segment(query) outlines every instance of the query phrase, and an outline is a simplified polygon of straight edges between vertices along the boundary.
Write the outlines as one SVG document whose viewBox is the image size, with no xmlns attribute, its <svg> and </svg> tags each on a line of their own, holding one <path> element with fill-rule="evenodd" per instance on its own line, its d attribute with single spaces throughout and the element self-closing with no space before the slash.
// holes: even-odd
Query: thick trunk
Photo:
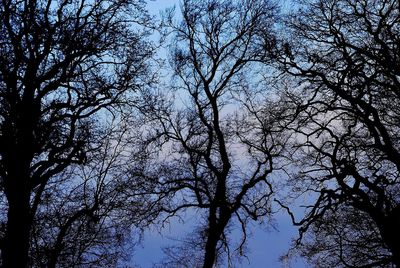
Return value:
<svg viewBox="0 0 400 268">
<path fill-rule="evenodd" d="M 206 244 L 205 251 L 205 255 L 204 259 L 203 268 L 212 268 L 216 260 L 216 249 L 219 238 L 221 234 L 217 234 L 215 228 L 211 229 L 210 227 L 210 232 L 207 239 Z"/>
<path fill-rule="evenodd" d="M 5 192 L 8 203 L 8 209 L 6 231 L 2 251 L 2 267 L 9 268 L 24 268 L 28 266 L 28 256 L 30 240 L 30 233 L 32 221 L 30 202 L 29 171 L 29 161 L 17 155 L 24 155 L 21 153 L 16 153 L 10 158 L 13 161 L 8 161 L 8 176 L 4 178 L 5 186 Z"/>
<path fill-rule="evenodd" d="M 398 245 L 396 249 L 392 251 L 393 257 L 393 263 L 397 266 L 395 267 L 399 267 L 400 268 L 400 249 Z"/>
<path fill-rule="evenodd" d="M 10 114 L 3 126 L 3 140 L 5 147 L 2 151 L 2 156 L 6 175 L 4 179 L 4 189 L 8 203 L 8 210 L 6 231 L 2 251 L 2 267 L 11 268 L 24 268 L 28 266 L 28 261 L 30 241 L 30 234 L 33 217 L 30 204 L 31 186 L 31 174 L 30 167 L 35 154 L 34 145 L 36 144 L 34 132 L 35 127 L 38 121 L 36 117 L 38 109 L 35 109 L 33 100 L 34 88 L 27 88 L 26 86 L 22 104 L 18 99 L 12 105 Z"/>
<path fill-rule="evenodd" d="M 28 266 L 28 261 L 29 243 L 31 223 L 29 196 L 27 193 L 23 194 L 19 192 L 18 194 L 10 194 L 11 198 L 8 198 L 9 205 L 7 226 L 5 238 L 2 250 L 2 259 L 3 267 L 8 268 L 24 268 Z"/>
<path fill-rule="evenodd" d="M 381 233 L 385 243 L 389 248 L 392 254 L 392 261 L 396 266 L 400 268 L 400 217 L 400 213 L 399 209 L 395 209 L 395 211 L 388 217 L 384 220 L 384 224 L 382 226 Z"/>
<path fill-rule="evenodd" d="M 220 219 L 219 217 L 218 221 L 216 215 L 210 215 L 208 236 L 205 247 L 205 255 L 204 259 L 203 268 L 212 268 L 216 262 L 217 254 L 217 247 L 218 243 L 221 238 L 230 218 L 230 213 L 227 209 L 221 208 Z"/>
<path fill-rule="evenodd" d="M 392 234 L 388 236 L 384 239 L 386 244 L 389 248 L 392 254 L 392 261 L 396 266 L 400 268 L 400 239 L 399 232 L 397 231 L 393 232 L 391 232 Z"/>
</svg>

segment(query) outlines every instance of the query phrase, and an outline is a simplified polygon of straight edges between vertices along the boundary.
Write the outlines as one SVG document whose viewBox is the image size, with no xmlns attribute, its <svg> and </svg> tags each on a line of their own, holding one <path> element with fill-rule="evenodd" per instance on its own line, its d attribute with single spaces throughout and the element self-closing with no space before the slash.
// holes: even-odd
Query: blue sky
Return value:
<svg viewBox="0 0 400 268">
<path fill-rule="evenodd" d="M 279 257 L 287 252 L 291 242 L 291 238 L 296 236 L 297 230 L 291 224 L 290 219 L 285 213 L 278 213 L 274 218 L 275 221 L 274 228 L 266 226 L 261 226 L 256 223 L 249 230 L 253 233 L 248 240 L 248 250 L 247 255 L 248 259 L 243 259 L 242 263 L 234 267 L 251 268 L 271 268 L 288 267 L 283 263 L 279 262 Z M 184 224 L 174 220 L 172 223 L 160 231 L 155 229 L 146 232 L 143 245 L 137 248 L 132 259 L 137 264 L 144 268 L 149 268 L 163 257 L 162 248 L 163 247 L 176 243 L 174 240 L 184 237 L 191 229 L 192 223 L 189 221 Z M 297 262 L 291 262 L 291 268 L 302 268 L 309 267 L 303 261 L 297 259 Z"/>
<path fill-rule="evenodd" d="M 252 235 L 248 240 L 248 260 L 244 259 L 242 263 L 236 267 L 245 267 L 260 268 L 269 267 L 273 268 L 277 267 L 285 267 L 285 264 L 279 262 L 279 257 L 284 254 L 289 248 L 292 238 L 296 236 L 297 230 L 291 224 L 289 216 L 283 213 L 279 213 L 274 217 L 275 223 L 275 228 L 268 228 L 254 224 L 251 228 Z M 184 236 L 190 230 L 192 223 L 182 223 L 175 221 L 161 230 L 155 230 L 147 231 L 144 238 L 144 242 L 142 246 L 137 248 L 133 257 L 133 261 L 141 267 L 145 268 L 152 267 L 152 265 L 163 258 L 162 247 L 170 245 L 174 243 L 174 238 L 177 239 Z M 179 0 L 148 0 L 148 7 L 151 14 L 156 15 L 161 11 L 168 7 L 175 5 L 179 8 Z M 301 260 L 292 263 L 291 267 L 296 268 L 303 268 L 308 266 Z"/>
</svg>

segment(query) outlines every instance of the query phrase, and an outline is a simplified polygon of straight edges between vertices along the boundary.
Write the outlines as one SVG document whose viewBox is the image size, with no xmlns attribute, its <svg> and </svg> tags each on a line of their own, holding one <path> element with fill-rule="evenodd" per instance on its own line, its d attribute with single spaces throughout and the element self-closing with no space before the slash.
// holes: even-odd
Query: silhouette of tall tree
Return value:
<svg viewBox="0 0 400 268">
<path fill-rule="evenodd" d="M 318 193 L 317 201 L 308 209 L 307 214 L 299 223 L 302 233 L 310 230 L 307 242 L 308 252 L 302 252 L 323 267 L 341 266 L 352 267 L 365 267 L 395 265 L 400 268 L 400 205 L 399 201 L 400 151 L 400 94 L 400 11 L 399 0 L 360 1 L 335 0 L 323 1 L 316 0 L 299 3 L 299 9 L 288 21 L 291 32 L 285 47 L 285 55 L 280 58 L 286 69 L 301 86 L 286 96 L 287 106 L 293 105 L 297 120 L 289 126 L 296 132 L 299 142 L 295 155 L 300 164 L 301 171 L 296 180 L 302 191 Z"/>
<path fill-rule="evenodd" d="M 182 265 L 182 260 L 188 261 L 187 266 L 214 267 L 225 251 L 230 258 L 229 226 L 235 222 L 242 228 L 243 236 L 235 254 L 242 255 L 246 236 L 246 225 L 250 219 L 256 220 L 271 214 L 269 202 L 272 192 L 270 174 L 279 167 L 274 162 L 281 149 L 281 142 L 274 132 L 274 117 L 259 118 L 254 110 L 250 109 L 257 87 L 256 83 L 261 77 L 257 71 L 262 69 L 257 62 L 269 59 L 269 48 L 274 45 L 273 31 L 276 8 L 270 1 L 218 1 L 214 0 L 200 1 L 185 0 L 182 5 L 182 21 L 176 25 L 168 15 L 166 21 L 172 30 L 173 40 L 171 47 L 172 55 L 171 60 L 174 70 L 173 85 L 182 102 L 176 99 L 171 103 L 164 102 L 151 109 L 150 117 L 154 125 L 149 131 L 149 138 L 164 146 L 164 151 L 161 155 L 161 163 L 157 172 L 159 176 L 157 192 L 162 203 L 162 211 L 171 216 L 188 209 L 203 217 L 194 235 L 190 239 L 187 250 L 169 250 L 170 255 L 177 253 L 187 256 L 172 256 L 176 259 L 162 265 Z M 255 138 L 258 133 L 263 133 L 261 139 Z M 231 110 L 240 109 L 235 115 Z"/>
<path fill-rule="evenodd" d="M 122 265 L 130 259 L 133 248 L 141 238 L 143 229 L 151 223 L 156 215 L 152 213 L 150 197 L 142 194 L 146 188 L 146 178 L 141 175 L 146 173 L 148 154 L 138 143 L 140 134 L 138 122 L 114 120 L 110 121 L 97 133 L 96 141 L 91 141 L 97 150 L 89 151 L 86 155 L 87 160 L 84 165 L 71 165 L 62 172 L 50 180 L 42 195 L 42 200 L 39 205 L 35 216 L 31 234 L 30 259 L 30 267 L 114 267 Z"/>
<path fill-rule="evenodd" d="M 117 111 L 123 105 L 129 102 L 130 93 L 139 88 L 142 79 L 147 73 L 146 60 L 151 53 L 150 46 L 143 40 L 143 33 L 134 25 L 147 23 L 148 19 L 143 8 L 143 2 L 139 0 L 113 0 L 87 1 L 83 0 L 61 1 L 25 1 L 5 0 L 0 3 L 0 165 L 1 188 L 7 199 L 7 221 L 4 238 L 1 244 L 2 267 L 26 267 L 28 262 L 29 238 L 35 216 L 42 199 L 42 195 L 52 178 L 73 164 L 85 163 L 87 151 L 92 149 L 90 143 L 92 134 L 101 117 L 100 112 L 105 109 Z"/>
</svg>

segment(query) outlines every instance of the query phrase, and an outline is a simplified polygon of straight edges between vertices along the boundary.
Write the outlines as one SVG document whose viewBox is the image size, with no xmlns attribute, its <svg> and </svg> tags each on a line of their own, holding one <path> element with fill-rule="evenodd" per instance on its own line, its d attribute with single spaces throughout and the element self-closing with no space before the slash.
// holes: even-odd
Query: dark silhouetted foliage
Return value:
<svg viewBox="0 0 400 268">
<path fill-rule="evenodd" d="M 400 138 L 400 67 L 400 23 L 399 2 L 394 0 L 362 1 L 328 0 L 300 2 L 297 12 L 287 18 L 290 32 L 285 55 L 279 59 L 298 87 L 286 95 L 286 107 L 292 107 L 297 120 L 289 125 L 297 139 L 296 151 L 291 153 L 299 165 L 300 172 L 295 180 L 297 189 L 317 196 L 317 201 L 307 209 L 307 213 L 301 222 L 301 233 L 310 231 L 301 252 L 319 267 L 381 267 L 400 266 L 400 216 L 399 212 Z"/>
<path fill-rule="evenodd" d="M 116 114 L 130 104 L 132 93 L 140 89 L 148 74 L 147 59 L 152 55 L 151 46 L 144 39 L 146 34 L 142 28 L 149 22 L 141 0 L 59 1 L 25 1 L 5 0 L 0 3 L 0 164 L 1 189 L 6 199 L 7 220 L 1 244 L 2 267 L 26 267 L 29 262 L 30 235 L 43 201 L 47 198 L 44 195 L 53 185 L 71 166 L 85 164 L 94 147 L 102 116 L 107 112 Z M 67 217 L 69 213 L 74 213 L 75 217 L 92 215 L 100 203 L 83 205 L 79 211 L 69 212 L 61 217 Z M 65 176 L 63 180 L 69 180 L 71 184 L 76 183 L 74 177 Z M 56 187 L 60 192 L 64 189 Z M 78 202 L 86 200 L 73 200 Z"/>
<path fill-rule="evenodd" d="M 164 266 L 182 267 L 182 262 L 187 262 L 188 267 L 213 267 L 217 263 L 231 266 L 230 257 L 243 255 L 248 222 L 270 216 L 270 198 L 273 193 L 270 176 L 274 169 L 279 169 L 279 165 L 275 160 L 283 146 L 282 141 L 274 131 L 274 118 L 266 115 L 260 119 L 255 111 L 249 109 L 259 87 L 257 83 L 262 79 L 258 75 L 264 67 L 259 63 L 268 60 L 270 55 L 269 47 L 274 45 L 274 28 L 276 8 L 270 1 L 193 1 L 187 0 L 182 3 L 182 22 L 175 24 L 170 16 L 165 17 L 166 22 L 172 32 L 171 61 L 174 72 L 173 82 L 174 94 L 181 96 L 170 103 L 165 101 L 151 109 L 149 117 L 152 122 L 152 128 L 149 132 L 149 139 L 163 146 L 157 171 L 159 175 L 157 193 L 162 203 L 161 210 L 170 217 L 185 211 L 197 214 L 198 220 L 196 232 L 183 247 L 188 250 L 177 250 L 169 249 L 168 253 L 174 260 L 167 261 Z M 232 243 L 229 234 L 235 224 L 241 226 L 242 238 L 235 250 L 231 251 Z"/>
</svg>

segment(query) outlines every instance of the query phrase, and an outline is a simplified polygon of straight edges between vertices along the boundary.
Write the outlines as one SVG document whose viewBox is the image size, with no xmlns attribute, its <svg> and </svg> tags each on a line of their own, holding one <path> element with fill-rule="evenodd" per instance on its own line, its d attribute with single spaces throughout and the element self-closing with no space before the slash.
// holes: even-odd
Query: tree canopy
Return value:
<svg viewBox="0 0 400 268">
<path fill-rule="evenodd" d="M 0 235 L 1 267 L 12 268 L 39 267 L 130 267 L 133 248 L 142 241 L 144 229 L 167 224 L 171 218 L 193 215 L 195 225 L 182 241 L 165 250 L 166 256 L 156 267 L 236 267 L 244 257 L 252 223 L 270 224 L 278 210 L 285 212 L 299 230 L 299 236 L 295 237 L 289 253 L 300 255 L 316 267 L 400 267 L 400 107 L 400 2 L 396 0 L 309 0 L 289 1 L 290 7 L 273 0 L 183 0 L 178 7 L 166 10 L 161 18 L 149 15 L 145 0 L 0 0 Z"/>
</svg>

